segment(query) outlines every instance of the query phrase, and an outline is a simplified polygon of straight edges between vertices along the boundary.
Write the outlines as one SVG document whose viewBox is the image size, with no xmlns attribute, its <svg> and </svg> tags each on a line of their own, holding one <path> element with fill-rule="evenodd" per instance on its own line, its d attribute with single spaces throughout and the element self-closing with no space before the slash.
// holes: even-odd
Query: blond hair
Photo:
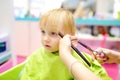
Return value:
<svg viewBox="0 0 120 80">
<path fill-rule="evenodd" d="M 40 27 L 50 27 L 50 25 L 52 29 L 53 28 L 57 30 L 59 33 L 59 30 L 62 30 L 63 34 L 66 34 L 75 35 L 76 27 L 75 29 L 75 24 L 74 20 L 73 15 L 70 11 L 60 8 L 59 9 L 55 9 L 51 10 L 44 14 L 42 16 L 40 20 Z"/>
</svg>

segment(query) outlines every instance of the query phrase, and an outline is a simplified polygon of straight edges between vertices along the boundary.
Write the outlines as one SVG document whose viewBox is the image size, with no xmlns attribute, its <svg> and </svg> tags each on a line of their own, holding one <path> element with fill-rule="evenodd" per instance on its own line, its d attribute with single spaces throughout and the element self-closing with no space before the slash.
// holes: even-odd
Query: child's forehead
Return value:
<svg viewBox="0 0 120 80">
<path fill-rule="evenodd" d="M 56 25 L 46 25 L 39 27 L 43 30 L 51 32 L 58 32 L 60 30 L 60 26 Z"/>
<path fill-rule="evenodd" d="M 46 20 L 41 22 L 40 27 L 43 28 L 51 30 L 58 30 L 62 28 L 63 26 L 63 22 L 62 24 L 61 20 L 49 19 Z"/>
</svg>

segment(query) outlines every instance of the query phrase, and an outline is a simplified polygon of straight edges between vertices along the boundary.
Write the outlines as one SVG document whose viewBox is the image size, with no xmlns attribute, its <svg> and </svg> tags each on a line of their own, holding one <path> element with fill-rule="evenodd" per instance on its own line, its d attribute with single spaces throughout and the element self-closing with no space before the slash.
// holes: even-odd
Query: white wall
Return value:
<svg viewBox="0 0 120 80">
<path fill-rule="evenodd" d="M 8 45 L 11 44 L 11 41 L 10 38 L 12 37 L 11 31 L 12 32 L 12 28 L 13 28 L 13 22 L 14 22 L 14 14 L 13 14 L 13 0 L 0 0 L 0 36 L 2 36 L 6 34 L 8 35 L 8 38 L 7 38 L 8 40 L 7 40 L 8 42 L 7 42 L 8 44 L 7 44 L 7 50 L 11 50 L 10 48 L 11 48 L 11 45 Z M 9 49 L 8 49 L 9 48 Z"/>
<path fill-rule="evenodd" d="M 14 47 L 15 45 L 14 50 L 17 55 L 25 56 L 29 56 L 31 54 L 41 46 L 41 42 L 40 37 L 41 39 L 40 35 L 39 22 L 35 22 L 23 21 L 15 21 L 14 26 L 14 37 L 15 35 L 14 42 Z"/>
<path fill-rule="evenodd" d="M 97 3 L 96 8 L 96 14 L 106 18 L 111 18 L 112 17 L 112 13 L 111 15 L 110 10 L 112 10 L 114 6 L 114 0 L 97 0 L 97 1 L 96 5 Z"/>
<path fill-rule="evenodd" d="M 14 22 L 14 18 L 13 7 L 13 0 L 0 0 L 0 37 L 5 34 L 7 34 L 8 35 L 7 40 L 5 40 L 7 44 L 6 43 L 7 48 L 6 46 L 7 50 L 8 51 L 3 54 L 5 54 L 10 53 L 15 54 L 14 51 L 14 34 L 13 36 L 14 32 L 13 34 L 14 30 L 14 24 L 13 26 Z M 13 63 L 14 66 L 16 60 L 14 54 L 13 57 L 14 61 L 13 59 L 14 62 Z"/>
<path fill-rule="evenodd" d="M 12 0 L 0 0 L 0 33 L 9 32 L 11 28 L 13 21 L 13 5 L 11 4 L 13 4 Z"/>
<path fill-rule="evenodd" d="M 21 21 L 16 21 L 14 20 L 13 7 L 13 0 L 0 0 L 0 35 L 5 34 L 3 33 L 8 33 L 10 38 L 10 47 L 9 45 L 11 53 L 17 55 L 27 56 L 33 53 L 36 49 L 40 47 L 41 44 L 40 39 L 40 35 L 39 26 L 38 22 Z"/>
</svg>

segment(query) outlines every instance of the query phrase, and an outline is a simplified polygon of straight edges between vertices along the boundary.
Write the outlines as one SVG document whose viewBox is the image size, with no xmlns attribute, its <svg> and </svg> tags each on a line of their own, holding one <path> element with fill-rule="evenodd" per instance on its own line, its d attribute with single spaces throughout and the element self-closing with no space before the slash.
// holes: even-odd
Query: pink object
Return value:
<svg viewBox="0 0 120 80">
<path fill-rule="evenodd" d="M 9 60 L 3 64 L 1 65 L 0 66 L 0 73 L 1 73 L 13 67 L 13 62 L 11 58 L 10 60 Z M 17 64 L 18 64 L 24 61 L 26 58 L 21 56 L 17 56 Z"/>
<path fill-rule="evenodd" d="M 93 49 L 96 49 L 98 47 L 104 47 L 108 48 L 112 46 L 116 46 L 120 44 L 120 43 L 112 42 L 110 42 L 106 41 L 107 36 L 108 35 L 104 36 L 104 38 L 102 42 L 99 40 L 90 40 L 80 39 L 80 41 L 84 43 Z M 119 72 L 118 73 L 119 69 L 119 68 L 117 64 L 105 64 L 103 65 L 102 65 L 106 70 L 108 74 L 112 79 L 113 80 L 118 80 L 118 76 Z M 90 51 L 89 51 L 85 48 L 78 44 L 78 46 L 77 46 L 79 50 L 85 52 L 89 54 L 91 54 Z"/>
<path fill-rule="evenodd" d="M 112 79 L 113 80 L 118 80 L 118 78 L 119 68 L 117 64 L 104 64 L 103 66 L 106 70 L 108 74 Z"/>
<path fill-rule="evenodd" d="M 103 39 L 100 46 L 103 47 L 105 47 L 107 41 L 106 40 L 108 36 L 108 34 L 104 34 L 103 37 Z"/>
</svg>

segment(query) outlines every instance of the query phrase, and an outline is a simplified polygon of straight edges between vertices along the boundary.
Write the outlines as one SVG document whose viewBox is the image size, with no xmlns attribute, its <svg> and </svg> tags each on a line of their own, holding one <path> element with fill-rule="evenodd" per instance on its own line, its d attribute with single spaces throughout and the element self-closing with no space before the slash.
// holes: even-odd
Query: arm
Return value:
<svg viewBox="0 0 120 80">
<path fill-rule="evenodd" d="M 78 61 L 77 60 L 77 59 L 72 56 L 71 53 L 71 43 L 70 39 L 73 40 L 77 40 L 77 38 L 75 37 L 71 37 L 68 35 L 67 35 L 61 39 L 60 42 L 59 48 L 60 56 L 65 65 L 66 65 L 71 72 L 71 73 L 74 77 L 76 80 L 101 80 L 98 76 L 85 67 L 83 64 Z"/>
<path fill-rule="evenodd" d="M 96 59 L 101 63 L 115 63 L 120 64 L 120 52 L 108 49 L 102 48 L 97 48 L 96 51 L 100 52 L 104 52 L 106 54 L 99 54 L 101 55 L 97 54 L 96 55 Z"/>
</svg>

